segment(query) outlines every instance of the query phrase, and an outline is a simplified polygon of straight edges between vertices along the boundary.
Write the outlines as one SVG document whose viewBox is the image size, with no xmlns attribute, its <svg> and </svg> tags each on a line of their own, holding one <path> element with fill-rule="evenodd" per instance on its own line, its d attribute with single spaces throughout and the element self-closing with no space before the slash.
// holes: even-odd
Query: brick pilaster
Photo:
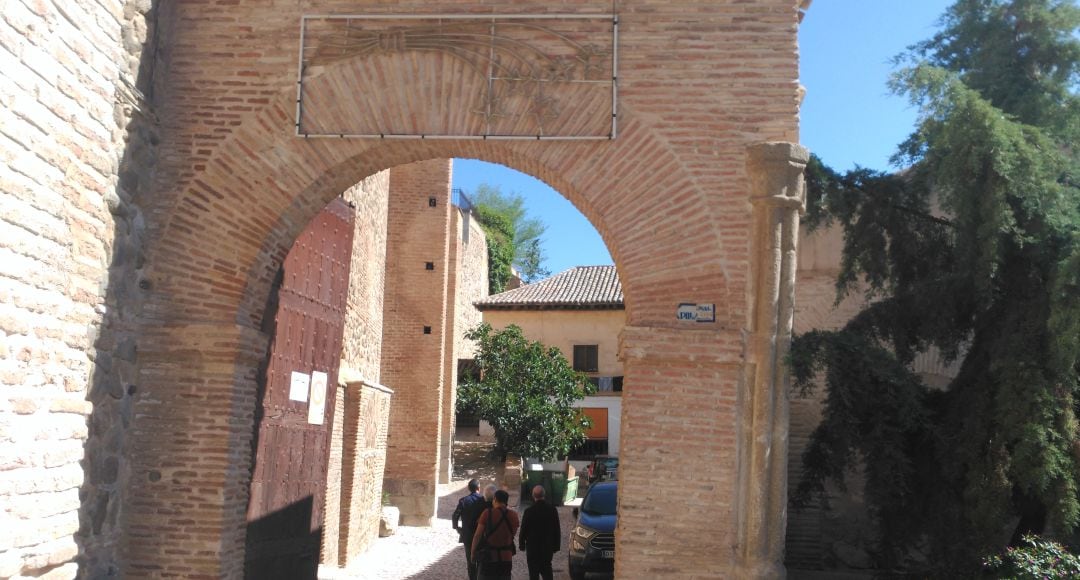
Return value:
<svg viewBox="0 0 1080 580">
<path fill-rule="evenodd" d="M 225 323 L 209 323 L 145 330 L 140 347 L 139 383 L 133 386 L 132 432 L 130 443 L 131 474 L 128 489 L 130 500 L 121 515 L 127 537 L 121 551 L 124 577 L 173 576 L 192 578 L 240 578 L 243 574 L 247 503 L 251 472 L 253 427 L 257 388 L 256 369 L 265 358 L 270 337 L 251 328 Z M 215 530 L 202 542 L 190 542 L 192 530 Z"/>
<path fill-rule="evenodd" d="M 430 525 L 436 513 L 436 489 L 441 454 L 444 359 L 446 350 L 450 209 L 450 160 L 443 159 L 401 166 L 391 170 L 381 382 L 394 391 L 390 414 L 386 469 L 384 487 L 392 504 L 401 509 L 403 525 Z"/>
</svg>

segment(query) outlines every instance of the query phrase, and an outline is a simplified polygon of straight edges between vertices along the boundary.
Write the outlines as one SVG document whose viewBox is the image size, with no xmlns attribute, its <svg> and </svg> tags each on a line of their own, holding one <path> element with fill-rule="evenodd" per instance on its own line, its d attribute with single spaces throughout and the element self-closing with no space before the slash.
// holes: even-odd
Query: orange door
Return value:
<svg viewBox="0 0 1080 580">
<path fill-rule="evenodd" d="M 608 408 L 581 408 L 582 414 L 589 418 L 592 423 L 592 427 L 585 432 L 588 439 L 608 439 Z"/>
</svg>

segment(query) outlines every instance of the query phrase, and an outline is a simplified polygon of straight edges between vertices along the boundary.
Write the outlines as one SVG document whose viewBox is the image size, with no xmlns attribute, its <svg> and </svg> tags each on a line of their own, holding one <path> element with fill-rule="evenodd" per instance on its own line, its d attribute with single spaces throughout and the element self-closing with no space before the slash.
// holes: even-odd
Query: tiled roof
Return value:
<svg viewBox="0 0 1080 580">
<path fill-rule="evenodd" d="M 490 296 L 475 303 L 479 310 L 529 309 L 623 309 L 623 296 L 621 284 L 614 266 L 578 266 L 546 279 L 511 290 Z"/>
</svg>

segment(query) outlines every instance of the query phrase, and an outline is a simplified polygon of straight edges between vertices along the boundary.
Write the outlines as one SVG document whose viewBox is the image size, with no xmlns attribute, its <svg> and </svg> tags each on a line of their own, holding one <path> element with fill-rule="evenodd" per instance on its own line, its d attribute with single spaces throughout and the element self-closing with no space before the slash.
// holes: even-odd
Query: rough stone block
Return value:
<svg viewBox="0 0 1080 580">
<path fill-rule="evenodd" d="M 379 537 L 389 537 L 395 533 L 400 521 L 400 512 L 397 507 L 389 506 L 382 507 L 381 516 L 379 522 Z"/>
</svg>

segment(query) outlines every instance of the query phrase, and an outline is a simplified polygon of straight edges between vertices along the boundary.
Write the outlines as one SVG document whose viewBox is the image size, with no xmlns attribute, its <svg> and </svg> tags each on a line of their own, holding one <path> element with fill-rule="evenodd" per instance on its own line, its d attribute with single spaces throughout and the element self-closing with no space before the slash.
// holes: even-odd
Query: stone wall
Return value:
<svg viewBox="0 0 1080 580">
<path fill-rule="evenodd" d="M 365 179 L 345 192 L 344 198 L 356 208 L 356 228 L 351 268 L 351 278 L 343 355 L 343 364 L 370 382 L 377 382 L 380 375 L 386 257 L 387 253 L 387 220 L 390 189 L 390 171 L 383 171 Z"/>
<path fill-rule="evenodd" d="M 447 355 L 444 365 L 444 393 L 439 478 L 439 483 L 448 483 L 452 477 L 452 459 L 456 422 L 457 368 L 459 360 L 473 358 L 476 346 L 474 342 L 465 338 L 465 333 L 482 322 L 482 314 L 473 304 L 488 295 L 488 262 L 486 238 L 477 220 L 464 210 L 457 208 L 452 212 L 450 263 L 449 305 L 448 319 L 453 321 L 446 338 Z"/>
<path fill-rule="evenodd" d="M 488 255 L 485 235 L 479 223 L 475 218 L 467 217 L 461 212 L 457 212 L 459 217 L 455 222 L 460 229 L 457 237 L 459 250 L 456 270 L 457 276 L 455 317 L 453 330 L 455 359 L 466 359 L 473 358 L 476 346 L 474 342 L 465 338 L 465 333 L 482 322 L 483 318 L 482 313 L 472 305 L 476 302 L 488 296 Z"/>
<path fill-rule="evenodd" d="M 157 157 L 158 127 L 150 102 L 160 85 L 163 54 L 156 51 L 156 1 L 76 0 L 60 3 L 16 0 L 4 3 L 0 18 L 0 287 L 0 417 L 0 504 L 10 507 L 0 517 L 0 577 L 74 578 L 81 545 L 84 577 L 103 578 L 116 573 L 114 548 L 120 537 L 118 521 L 127 469 L 122 452 L 131 414 L 130 396 L 136 389 L 133 368 L 137 350 L 132 329 L 138 309 L 145 225 L 139 202 L 147 192 Z"/>
<path fill-rule="evenodd" d="M 347 519 L 347 513 L 343 511 L 342 499 L 345 475 L 343 468 L 345 449 L 345 432 L 346 386 L 340 380 L 335 386 L 336 390 L 328 445 L 329 449 L 328 453 L 326 487 L 324 502 L 324 520 L 322 528 L 322 542 L 320 556 L 320 563 L 335 566 L 344 566 L 346 562 L 340 552 L 340 543 L 347 534 L 342 531 L 345 527 L 342 523 L 343 519 Z M 340 371 L 338 377 L 343 377 Z"/>
<path fill-rule="evenodd" d="M 372 383 L 379 377 L 382 334 L 384 277 L 386 249 L 386 224 L 389 193 L 389 172 L 381 172 L 366 179 L 345 191 L 343 197 L 355 210 L 355 223 L 341 367 L 331 438 L 328 467 L 322 562 L 343 567 L 351 554 L 348 550 L 354 531 L 350 524 L 357 516 L 348 511 L 355 497 L 370 493 L 362 488 L 356 470 L 364 465 L 355 454 L 359 453 L 356 440 L 350 436 L 356 433 L 355 425 L 345 424 L 346 413 L 355 413 L 355 390 L 346 390 L 345 383 L 351 381 L 359 387 L 365 379 Z M 381 474 L 378 481 L 381 487 Z"/>
<path fill-rule="evenodd" d="M 342 534 L 339 545 L 342 563 L 346 563 L 352 558 L 364 552 L 378 536 L 383 494 L 383 481 L 387 457 L 387 440 L 389 417 L 393 394 L 389 389 L 378 384 L 362 382 L 350 382 L 346 388 L 345 405 L 346 437 L 350 444 L 354 467 L 349 472 L 354 475 L 349 488 L 353 491 L 348 497 L 347 519 L 342 520 Z"/>
<path fill-rule="evenodd" d="M 815 502 L 800 509 L 790 506 L 786 538 L 786 562 L 791 569 L 867 570 L 873 566 L 872 553 L 877 532 L 863 493 L 862 473 L 854 469 L 848 476 L 846 490 L 830 484 L 827 488 L 828 509 Z M 799 246 L 799 266 L 794 325 L 796 334 L 814 330 L 835 330 L 842 327 L 865 306 L 865 299 L 856 292 L 837 304 L 835 286 L 840 267 L 843 244 L 842 230 L 832 227 L 804 236 Z M 790 492 L 794 492 L 803 473 L 802 456 L 813 431 L 820 423 L 822 407 L 826 395 L 823 378 L 819 377 L 818 388 L 807 396 L 791 394 L 790 446 L 789 463 Z M 943 388 L 959 370 L 956 362 L 947 365 L 936 350 L 931 350 L 916 357 L 912 368 L 928 386 Z"/>
</svg>

